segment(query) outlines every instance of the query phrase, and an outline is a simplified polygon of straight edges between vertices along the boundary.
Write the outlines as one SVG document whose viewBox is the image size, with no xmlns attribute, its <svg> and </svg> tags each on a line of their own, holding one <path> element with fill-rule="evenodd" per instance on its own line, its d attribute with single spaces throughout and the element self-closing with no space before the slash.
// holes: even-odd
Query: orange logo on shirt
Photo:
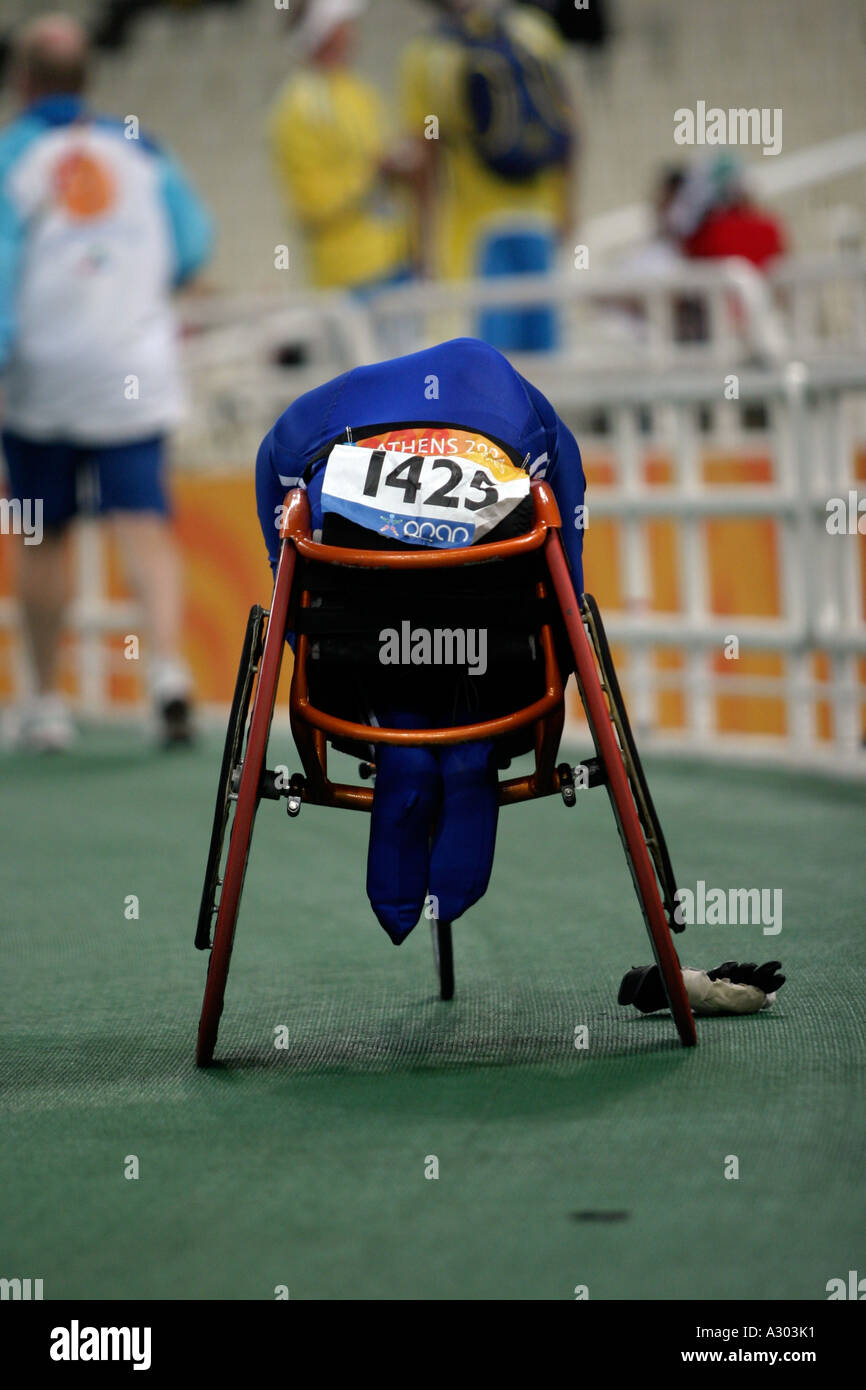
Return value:
<svg viewBox="0 0 866 1390">
<path fill-rule="evenodd" d="M 115 187 L 113 177 L 108 169 L 89 153 L 83 150 L 74 150 L 62 157 L 54 169 L 54 190 L 57 201 L 70 217 L 81 219 L 95 218 L 108 211 L 115 202 Z"/>
</svg>

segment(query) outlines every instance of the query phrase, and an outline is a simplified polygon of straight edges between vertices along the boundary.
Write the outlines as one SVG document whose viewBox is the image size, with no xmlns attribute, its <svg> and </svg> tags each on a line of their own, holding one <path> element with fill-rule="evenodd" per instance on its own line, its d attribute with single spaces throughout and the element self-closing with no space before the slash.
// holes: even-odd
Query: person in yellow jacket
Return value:
<svg viewBox="0 0 866 1390">
<path fill-rule="evenodd" d="M 410 270 L 409 211 L 388 171 L 389 145 L 385 111 L 375 88 L 350 70 L 355 21 L 365 8 L 364 0 L 307 0 L 305 7 L 291 6 L 293 49 L 303 65 L 286 81 L 271 111 L 269 129 L 278 179 L 306 239 L 312 282 L 318 287 L 364 291 L 405 278 Z"/>
<path fill-rule="evenodd" d="M 558 246 L 572 231 L 577 142 L 573 107 L 564 74 L 564 44 L 554 23 L 537 9 L 500 0 L 432 0 L 441 17 L 436 27 L 408 45 L 403 57 L 401 78 L 404 124 L 427 171 L 416 213 L 426 272 L 437 278 L 454 279 L 542 272 L 554 269 Z M 542 349 L 554 346 L 556 329 L 550 308 L 488 310 L 481 317 L 479 335 L 503 351 Z"/>
</svg>

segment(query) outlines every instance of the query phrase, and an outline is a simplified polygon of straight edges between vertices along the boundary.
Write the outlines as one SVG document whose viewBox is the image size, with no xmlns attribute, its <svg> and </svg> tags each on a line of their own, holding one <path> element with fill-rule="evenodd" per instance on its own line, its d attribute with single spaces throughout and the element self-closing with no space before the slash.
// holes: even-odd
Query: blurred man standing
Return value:
<svg viewBox="0 0 866 1390">
<path fill-rule="evenodd" d="M 291 8 L 294 21 L 291 33 L 295 56 L 305 64 L 286 81 L 271 113 L 270 130 L 277 175 L 293 213 L 306 236 L 312 282 L 318 287 L 348 289 L 362 293 L 407 277 L 409 270 L 408 212 L 392 182 L 389 162 L 386 116 L 377 90 L 350 70 L 356 21 L 365 9 L 364 0 L 302 0 Z"/>
<path fill-rule="evenodd" d="M 20 548 L 19 589 L 36 690 L 22 720 L 21 741 L 38 749 L 64 748 L 74 735 L 73 724 L 57 689 L 58 649 L 67 598 L 65 540 L 71 518 L 87 504 L 109 517 L 133 587 L 144 612 L 150 686 L 166 742 L 185 741 L 189 737 L 190 679 L 181 657 L 181 585 L 179 559 L 170 529 L 165 481 L 165 434 L 180 416 L 181 398 L 170 291 L 190 278 L 208 258 L 212 237 L 209 217 L 176 164 L 143 135 L 134 116 L 119 122 L 90 113 L 83 102 L 90 60 L 85 33 L 73 18 L 60 14 L 41 17 L 23 30 L 14 48 L 12 78 L 22 113 L 0 136 L 0 364 L 3 404 L 3 444 L 12 499 L 42 505 L 43 539 Z"/>
<path fill-rule="evenodd" d="M 554 268 L 559 243 L 572 233 L 576 143 L 573 112 L 564 73 L 564 45 L 554 24 L 537 10 L 500 0 L 434 0 L 442 15 L 438 28 L 409 45 L 404 58 L 402 80 L 406 128 L 427 171 L 417 217 L 428 273 L 448 279 L 546 273 Z M 503 351 L 547 350 L 556 344 L 555 318 L 551 308 L 492 309 L 482 313 L 478 335 Z"/>
</svg>

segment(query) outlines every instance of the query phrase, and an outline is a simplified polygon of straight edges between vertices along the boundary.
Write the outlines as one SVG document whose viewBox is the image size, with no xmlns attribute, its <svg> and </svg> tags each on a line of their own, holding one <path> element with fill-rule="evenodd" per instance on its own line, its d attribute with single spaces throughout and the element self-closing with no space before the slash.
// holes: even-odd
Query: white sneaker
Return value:
<svg viewBox="0 0 866 1390">
<path fill-rule="evenodd" d="M 192 684 L 190 673 L 185 663 L 175 660 L 157 659 L 152 661 L 149 673 L 149 682 L 152 699 L 158 706 L 175 700 L 190 700 Z"/>
<path fill-rule="evenodd" d="M 152 664 L 150 675 L 150 683 L 158 727 L 158 737 L 163 746 L 170 747 L 189 744 L 193 737 L 192 704 L 192 684 L 188 669 L 183 663 L 175 661 L 159 661 Z"/>
<path fill-rule="evenodd" d="M 77 740 L 77 730 L 68 708 L 62 697 L 51 694 L 34 696 L 22 710 L 16 740 L 17 747 L 37 752 L 60 752 L 69 749 Z"/>
</svg>

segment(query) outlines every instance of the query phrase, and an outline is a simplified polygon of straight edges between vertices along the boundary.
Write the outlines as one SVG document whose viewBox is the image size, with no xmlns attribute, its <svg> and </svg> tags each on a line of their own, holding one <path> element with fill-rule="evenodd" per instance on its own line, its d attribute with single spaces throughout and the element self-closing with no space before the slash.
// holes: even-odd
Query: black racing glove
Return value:
<svg viewBox="0 0 866 1390">
<path fill-rule="evenodd" d="M 618 1003 L 625 1006 L 633 1005 L 643 1013 L 650 1013 L 669 1007 L 658 965 L 634 967 L 623 976 L 618 995 Z M 706 973 L 711 980 L 725 979 L 736 985 L 752 985 L 768 994 L 778 991 L 785 982 L 785 976 L 779 973 L 781 962 L 771 961 L 759 966 L 754 963 L 739 963 L 735 961 L 729 961 Z"/>
<path fill-rule="evenodd" d="M 780 973 L 781 961 L 769 961 L 759 966 L 754 963 L 739 963 L 735 961 L 729 961 L 706 973 L 711 980 L 728 979 L 733 984 L 755 986 L 767 994 L 775 993 L 784 985 L 786 977 Z"/>
<path fill-rule="evenodd" d="M 618 1004 L 623 1005 L 633 1004 L 643 1013 L 649 1013 L 668 1007 L 668 1003 L 658 966 L 654 964 L 646 967 L 634 967 L 626 973 L 621 983 L 618 995 Z"/>
</svg>

